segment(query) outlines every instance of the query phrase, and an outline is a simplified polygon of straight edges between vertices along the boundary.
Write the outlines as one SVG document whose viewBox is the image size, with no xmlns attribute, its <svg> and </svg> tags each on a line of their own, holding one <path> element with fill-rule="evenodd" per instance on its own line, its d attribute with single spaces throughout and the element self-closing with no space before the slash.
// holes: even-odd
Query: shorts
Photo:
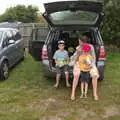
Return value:
<svg viewBox="0 0 120 120">
<path fill-rule="evenodd" d="M 65 65 L 61 67 L 57 66 L 56 67 L 56 73 L 60 74 L 64 72 L 69 72 L 69 66 L 67 65 Z"/>
<path fill-rule="evenodd" d="M 89 72 L 85 72 L 81 71 L 80 76 L 80 82 L 85 82 L 89 83 L 90 79 L 90 73 Z"/>
</svg>

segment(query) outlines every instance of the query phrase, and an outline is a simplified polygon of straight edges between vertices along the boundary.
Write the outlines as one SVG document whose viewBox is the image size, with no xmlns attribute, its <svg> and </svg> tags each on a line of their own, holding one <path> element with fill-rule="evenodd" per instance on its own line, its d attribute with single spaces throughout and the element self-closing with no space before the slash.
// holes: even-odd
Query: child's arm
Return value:
<svg viewBox="0 0 120 120">
<path fill-rule="evenodd" d="M 68 64 L 70 60 L 69 56 L 67 51 L 65 51 L 65 57 L 64 61 L 65 59 L 65 64 Z"/>
<path fill-rule="evenodd" d="M 87 62 L 90 67 L 92 68 L 95 64 L 93 56 L 89 55 Z"/>
<path fill-rule="evenodd" d="M 69 56 L 67 51 L 65 51 L 65 56 L 64 60 L 66 61 L 69 60 Z"/>
<path fill-rule="evenodd" d="M 53 60 L 54 58 L 56 65 L 58 63 L 57 58 L 58 58 L 57 51 L 56 51 L 53 56 Z"/>
</svg>

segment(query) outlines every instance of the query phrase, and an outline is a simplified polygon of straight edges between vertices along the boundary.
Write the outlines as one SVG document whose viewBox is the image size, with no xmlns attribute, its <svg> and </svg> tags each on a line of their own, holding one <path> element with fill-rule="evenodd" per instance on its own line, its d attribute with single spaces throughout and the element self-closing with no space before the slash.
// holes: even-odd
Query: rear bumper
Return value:
<svg viewBox="0 0 120 120">
<path fill-rule="evenodd" d="M 49 61 L 48 60 L 44 60 L 43 62 L 42 60 L 42 65 L 43 71 L 45 76 L 50 77 L 55 77 L 56 73 L 56 70 L 53 66 L 51 70 L 50 68 Z M 99 72 L 100 78 L 98 79 L 102 79 L 100 80 L 104 79 L 104 72 L 105 66 L 104 61 L 98 61 L 97 66 Z M 70 73 L 72 73 L 72 68 L 70 68 Z"/>
<path fill-rule="evenodd" d="M 49 62 L 48 60 L 43 60 L 42 63 L 43 72 L 45 76 L 50 77 L 55 77 L 56 73 L 55 67 L 54 69 L 53 67 L 51 71 L 50 67 Z"/>
<path fill-rule="evenodd" d="M 42 63 L 42 65 L 44 76 L 49 77 L 55 77 L 56 75 L 56 68 L 54 67 L 50 67 L 49 62 L 48 60 L 43 60 Z M 71 66 L 69 72 L 72 73 L 72 69 Z M 52 68 L 52 69 L 51 70 L 51 68 Z"/>
</svg>

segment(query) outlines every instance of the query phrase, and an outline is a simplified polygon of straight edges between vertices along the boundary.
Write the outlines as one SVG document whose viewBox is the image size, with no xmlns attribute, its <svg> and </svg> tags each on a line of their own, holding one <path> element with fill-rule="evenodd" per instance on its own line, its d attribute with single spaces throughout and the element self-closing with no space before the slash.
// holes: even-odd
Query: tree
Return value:
<svg viewBox="0 0 120 120">
<path fill-rule="evenodd" d="M 113 1 L 115 0 L 109 0 L 108 5 L 107 3 L 104 9 L 105 13 L 104 22 L 103 30 L 102 31 L 104 39 L 107 43 L 110 43 L 110 41 L 113 45 L 114 43 L 116 44 L 115 40 L 117 40 L 118 43 L 118 37 L 120 40 L 120 31 L 119 33 L 120 29 L 120 15 L 119 17 L 120 13 L 120 2 L 119 0 Z"/>
<path fill-rule="evenodd" d="M 35 22 L 37 21 L 38 9 L 37 7 L 33 7 L 32 5 L 27 6 L 27 7 L 24 5 L 16 5 L 18 6 L 8 8 L 5 12 L 5 13 L 0 16 L 0 20 L 1 22 L 6 21 L 10 22 L 19 21 L 26 23 Z"/>
</svg>

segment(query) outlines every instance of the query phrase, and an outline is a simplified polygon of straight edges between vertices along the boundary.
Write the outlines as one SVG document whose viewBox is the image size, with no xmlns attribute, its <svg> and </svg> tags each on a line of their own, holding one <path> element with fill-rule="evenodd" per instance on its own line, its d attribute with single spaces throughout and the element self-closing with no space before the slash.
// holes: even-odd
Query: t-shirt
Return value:
<svg viewBox="0 0 120 120">
<path fill-rule="evenodd" d="M 54 55 L 53 58 L 55 60 L 56 64 L 56 66 L 62 67 L 63 66 L 67 64 L 68 64 L 69 56 L 68 57 L 68 52 L 65 50 L 57 50 Z"/>
<path fill-rule="evenodd" d="M 79 56 L 79 60 L 80 70 L 84 72 L 86 72 L 90 71 L 93 60 L 92 56 L 89 54 L 83 54 Z"/>
</svg>

